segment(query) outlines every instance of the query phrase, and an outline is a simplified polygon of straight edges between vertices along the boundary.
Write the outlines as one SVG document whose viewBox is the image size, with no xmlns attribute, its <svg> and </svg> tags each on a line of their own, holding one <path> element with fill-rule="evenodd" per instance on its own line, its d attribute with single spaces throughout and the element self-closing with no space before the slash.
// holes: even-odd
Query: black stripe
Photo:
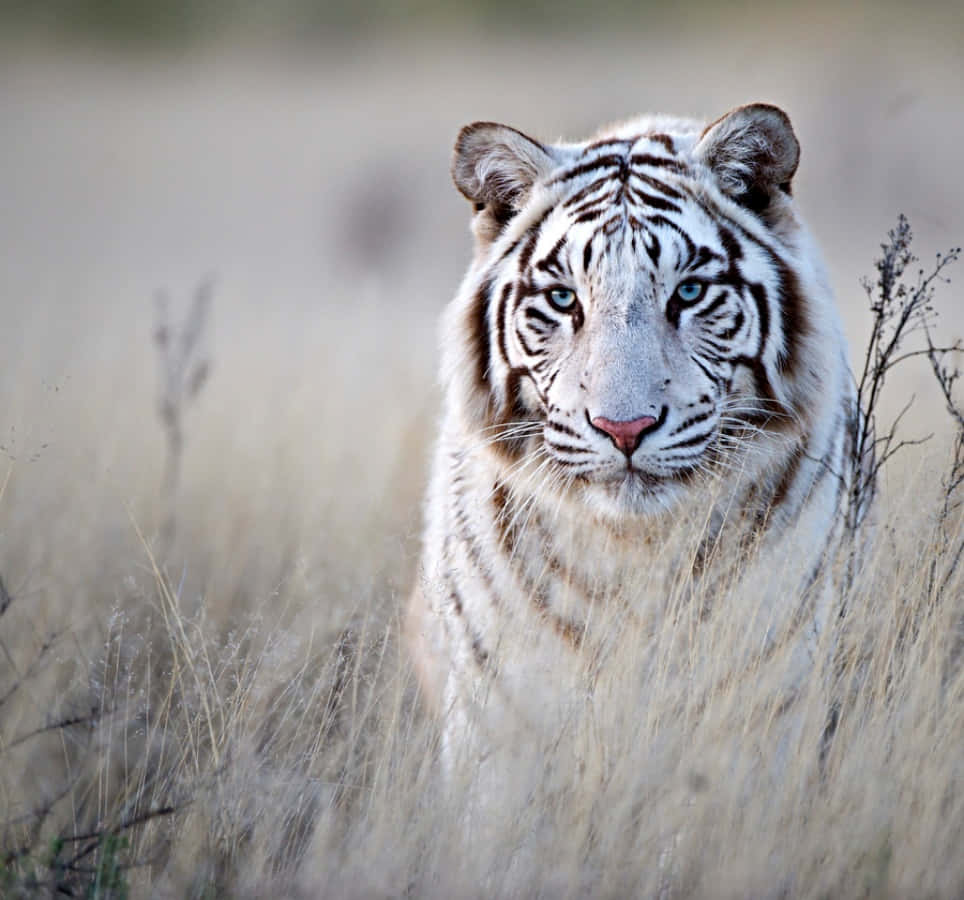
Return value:
<svg viewBox="0 0 964 900">
<path fill-rule="evenodd" d="M 661 244 L 657 236 L 647 229 L 646 234 L 645 248 L 654 266 L 658 266 L 661 253 Z"/>
<path fill-rule="evenodd" d="M 499 349 L 503 360 L 506 365 L 510 365 L 509 360 L 505 329 L 508 302 L 513 292 L 515 285 L 511 282 L 504 285 L 501 295 L 497 311 L 496 320 L 496 330 Z"/>
<path fill-rule="evenodd" d="M 660 143 L 668 152 L 672 153 L 676 152 L 675 144 L 672 138 L 668 134 L 660 133 L 655 134 L 645 135 L 647 139 L 654 142 Z"/>
<path fill-rule="evenodd" d="M 501 482 L 497 482 L 492 493 L 492 499 L 495 510 L 494 523 L 497 530 L 499 543 L 505 555 L 511 559 L 514 555 L 518 546 L 519 534 L 513 523 L 513 511 L 511 507 L 511 494 L 508 488 Z"/>
<path fill-rule="evenodd" d="M 546 427 L 575 438 L 582 438 L 578 431 L 566 425 L 555 420 L 549 419 L 546 423 Z"/>
<path fill-rule="evenodd" d="M 462 620 L 471 645 L 474 659 L 480 669 L 484 670 L 488 661 L 488 652 L 484 649 L 480 636 L 471 628 L 465 615 L 464 608 L 461 598 L 454 586 L 450 585 L 450 601 L 454 610 Z"/>
<path fill-rule="evenodd" d="M 606 138 L 595 141 L 587 145 L 583 150 L 590 151 L 613 145 L 622 145 L 627 147 L 631 146 L 639 140 L 639 136 L 635 136 L 630 138 Z"/>
<path fill-rule="evenodd" d="M 554 268 L 561 278 L 565 274 L 559 263 L 558 257 L 563 248 L 566 244 L 568 236 L 564 233 L 545 257 L 536 264 L 536 268 L 546 272 Z"/>
<path fill-rule="evenodd" d="M 550 185 L 555 185 L 591 172 L 598 169 L 619 168 L 624 164 L 624 157 L 617 155 L 604 155 L 594 160 L 579 165 L 556 176 L 547 183 Z"/>
<path fill-rule="evenodd" d="M 517 325 L 514 329 L 514 333 L 522 348 L 524 353 L 529 357 L 534 357 L 538 355 L 538 351 L 532 348 L 526 340 L 524 335 Z M 539 364 L 534 368 L 538 371 L 542 368 Z"/>
<path fill-rule="evenodd" d="M 655 177 L 644 173 L 636 172 L 632 172 L 633 177 L 641 181 L 653 189 L 661 193 L 670 198 L 680 200 L 684 199 L 684 195 L 678 190 Z"/>
<path fill-rule="evenodd" d="M 644 206 L 651 208 L 670 212 L 681 213 L 682 211 L 678 205 L 669 200 L 630 187 L 629 192 L 636 202 Z"/>
<path fill-rule="evenodd" d="M 478 537 L 463 505 L 468 501 L 463 490 L 456 490 L 455 495 L 455 502 L 452 514 L 455 534 L 468 557 L 474 569 L 484 582 L 488 593 L 494 605 L 497 600 L 491 566 L 485 563 Z"/>
<path fill-rule="evenodd" d="M 541 220 L 540 223 L 529 232 L 528 238 L 522 248 L 517 263 L 518 271 L 523 274 L 528 266 L 530 260 L 535 249 L 541 229 Z"/>
<path fill-rule="evenodd" d="M 728 328 L 721 332 L 720 331 L 719 337 L 723 340 L 730 341 L 738 333 L 744 324 L 745 318 L 741 310 L 737 309 L 733 324 Z"/>
<path fill-rule="evenodd" d="M 593 221 L 597 219 L 608 211 L 612 207 L 606 206 L 594 209 L 581 214 L 573 220 L 573 224 L 580 224 Z"/>
<path fill-rule="evenodd" d="M 583 468 L 586 473 L 594 470 L 595 466 L 591 465 L 587 466 L 586 460 L 569 460 L 560 457 L 553 460 L 555 465 L 573 468 Z M 578 475 L 582 473 L 575 473 Z"/>
<path fill-rule="evenodd" d="M 646 153 L 644 154 L 633 154 L 630 158 L 631 165 L 642 165 L 667 168 L 678 173 L 684 173 L 687 169 L 677 160 L 670 157 L 665 157 Z"/>
<path fill-rule="evenodd" d="M 554 211 L 555 207 L 550 205 L 541 214 L 538 219 L 534 222 L 517 238 L 512 243 L 492 267 L 493 269 L 497 268 L 516 251 L 525 241 L 527 246 L 532 241 L 533 237 L 538 235 L 546 219 Z"/>
<path fill-rule="evenodd" d="M 557 443 L 547 438 L 544 438 L 546 445 L 557 451 L 578 454 L 583 454 L 592 453 L 593 451 L 587 448 L 573 445 Z"/>
<path fill-rule="evenodd" d="M 612 237 L 619 229 L 623 220 L 621 215 L 615 214 L 597 228 L 597 232 L 600 231 L 608 237 Z"/>
<path fill-rule="evenodd" d="M 586 242 L 583 252 L 583 267 L 584 273 L 588 273 L 589 268 L 592 260 L 593 252 L 592 246 L 593 242 L 591 238 L 590 240 Z"/>
<path fill-rule="evenodd" d="M 474 349 L 476 384 L 479 390 L 487 391 L 489 386 L 490 348 L 490 340 L 488 320 L 492 286 L 492 281 L 485 280 L 475 294 L 469 320 L 469 327 L 471 338 L 471 345 Z"/>
<path fill-rule="evenodd" d="M 726 303 L 727 297 L 725 293 L 720 293 L 709 305 L 704 308 L 699 310 L 699 315 L 704 318 L 709 316 Z"/>
<path fill-rule="evenodd" d="M 652 225 L 658 227 L 665 227 L 675 232 L 684 243 L 687 249 L 687 258 L 690 259 L 694 257 L 696 252 L 696 246 L 689 234 L 685 231 L 676 223 L 667 217 L 660 214 L 647 215 L 643 218 Z"/>
<path fill-rule="evenodd" d="M 703 432 L 682 441 L 661 448 L 665 451 L 675 450 L 700 444 L 706 441 L 712 435 L 713 431 L 712 429 Z"/>
<path fill-rule="evenodd" d="M 566 208 L 571 208 L 578 205 L 584 200 L 597 191 L 604 190 L 608 186 L 610 179 L 607 175 L 592 182 L 580 189 L 574 194 L 567 198 L 563 205 Z"/>
<path fill-rule="evenodd" d="M 696 250 L 695 257 L 689 261 L 689 265 L 695 268 L 700 267 L 711 261 L 715 260 L 722 263 L 727 261 L 724 257 L 714 251 L 710 247 L 702 246 Z"/>
<path fill-rule="evenodd" d="M 547 325 L 553 327 L 559 325 L 558 321 L 553 319 L 546 315 L 540 310 L 533 306 L 527 306 L 524 311 L 525 316 L 530 319 L 534 319 Z"/>
<path fill-rule="evenodd" d="M 693 426 L 707 419 L 713 414 L 713 409 L 708 410 L 687 419 L 671 432 L 668 436 L 672 438 Z"/>
<path fill-rule="evenodd" d="M 727 359 L 729 348 L 719 343 L 715 339 L 714 335 L 700 335 L 699 344 L 702 351 L 710 351 L 706 354 L 720 361 Z"/>
<path fill-rule="evenodd" d="M 704 373 L 714 385 L 719 384 L 720 380 L 720 377 L 711 372 L 695 355 L 691 355 L 690 358 Z"/>
<path fill-rule="evenodd" d="M 806 314 L 804 297 L 797 276 L 782 259 L 774 254 L 773 261 L 777 269 L 780 281 L 780 301 L 779 305 L 784 343 L 784 347 L 778 358 L 777 365 L 781 374 L 790 375 L 794 372 L 800 355 L 801 340 L 808 330 L 809 325 Z"/>
<path fill-rule="evenodd" d="M 769 335 L 769 324 L 770 320 L 769 309 L 766 290 L 763 285 L 756 283 L 748 283 L 748 287 L 757 307 L 760 330 L 760 346 L 758 351 L 762 357 Z"/>
</svg>

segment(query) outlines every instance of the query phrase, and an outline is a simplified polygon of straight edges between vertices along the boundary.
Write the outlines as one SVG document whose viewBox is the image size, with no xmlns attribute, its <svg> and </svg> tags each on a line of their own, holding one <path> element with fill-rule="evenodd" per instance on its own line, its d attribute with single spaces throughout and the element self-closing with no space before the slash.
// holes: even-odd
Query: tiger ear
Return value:
<svg viewBox="0 0 964 900">
<path fill-rule="evenodd" d="M 458 190 L 473 203 L 478 213 L 484 213 L 485 222 L 480 223 L 476 233 L 483 240 L 494 237 L 523 206 L 537 180 L 556 167 L 557 162 L 545 146 L 513 128 L 490 122 L 476 122 L 462 128 L 456 140 L 451 174 Z"/>
<path fill-rule="evenodd" d="M 764 213 L 780 194 L 790 195 L 791 181 L 798 165 L 800 150 L 788 116 L 778 107 L 765 104 L 750 104 L 731 111 L 705 129 L 694 152 L 714 173 L 723 191 L 739 203 L 756 213 Z"/>
</svg>

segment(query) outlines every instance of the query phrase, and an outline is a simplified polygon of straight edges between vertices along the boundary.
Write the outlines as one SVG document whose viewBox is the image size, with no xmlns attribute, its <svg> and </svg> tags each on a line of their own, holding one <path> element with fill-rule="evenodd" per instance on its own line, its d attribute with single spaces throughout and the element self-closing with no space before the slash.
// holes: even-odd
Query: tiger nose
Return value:
<svg viewBox="0 0 964 900">
<path fill-rule="evenodd" d="M 597 429 L 608 435 L 618 449 L 628 456 L 632 455 L 639 445 L 645 432 L 652 429 L 657 422 L 656 418 L 652 416 L 644 416 L 630 421 L 615 421 L 599 416 L 591 419 L 591 424 Z"/>
</svg>

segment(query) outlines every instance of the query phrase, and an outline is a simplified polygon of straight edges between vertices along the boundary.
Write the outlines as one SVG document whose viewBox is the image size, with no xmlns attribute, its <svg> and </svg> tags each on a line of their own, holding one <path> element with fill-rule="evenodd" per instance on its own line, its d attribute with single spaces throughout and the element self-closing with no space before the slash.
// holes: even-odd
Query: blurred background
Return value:
<svg viewBox="0 0 964 900">
<path fill-rule="evenodd" d="M 51 616 L 101 616 L 146 563 L 134 523 L 153 544 L 164 528 L 165 427 L 158 413 L 157 297 L 164 294 L 172 321 L 184 317 L 200 284 L 211 279 L 211 311 L 198 349 L 210 374 L 182 411 L 184 442 L 176 488 L 179 576 L 228 609 L 242 593 L 269 603 L 281 595 L 350 606 L 372 590 L 395 597 L 405 592 L 418 550 L 419 508 L 437 411 L 435 321 L 469 261 L 468 207 L 449 182 L 449 152 L 458 127 L 477 118 L 504 121 L 543 139 L 585 137 L 603 123 L 650 110 L 710 118 L 747 101 L 769 101 L 788 110 L 803 148 L 795 195 L 827 259 L 856 358 L 871 324 L 860 283 L 899 212 L 908 214 L 923 259 L 964 241 L 964 7 L 961 3 L 664 3 L 646 2 L 367 0 L 349 2 L 222 0 L 0 0 L 0 569 L 10 589 Z M 908 435 L 944 427 L 933 388 L 924 386 L 908 420 Z M 953 284 L 941 290 L 941 333 L 950 341 L 964 333 L 964 305 Z M 909 369 L 892 402 L 901 405 L 918 388 Z"/>
</svg>

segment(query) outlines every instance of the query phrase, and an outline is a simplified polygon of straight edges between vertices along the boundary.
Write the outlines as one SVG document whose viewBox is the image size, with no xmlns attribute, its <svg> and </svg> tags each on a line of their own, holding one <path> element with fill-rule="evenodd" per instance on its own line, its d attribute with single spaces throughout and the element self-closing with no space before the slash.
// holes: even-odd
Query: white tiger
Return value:
<svg viewBox="0 0 964 900">
<path fill-rule="evenodd" d="M 850 486 L 849 463 L 857 408 L 847 349 L 822 263 L 790 195 L 800 150 L 787 115 L 772 105 L 741 106 L 711 124 L 661 116 L 641 118 L 604 131 L 588 142 L 545 145 L 507 126 L 482 122 L 464 127 L 454 148 L 453 179 L 473 205 L 477 255 L 444 317 L 442 334 L 444 413 L 428 496 L 421 572 L 409 605 L 407 629 L 422 685 L 444 717 L 443 754 L 494 766 L 490 781 L 504 780 L 525 735 L 553 729 L 574 699 L 592 691 L 627 632 L 637 653 L 685 619 L 689 651 L 699 644 L 691 626 L 718 613 L 773 652 L 790 647 L 784 686 L 798 682 L 828 609 L 819 568 L 829 543 L 838 539 Z M 736 578 L 761 585 L 741 607 L 715 609 Z M 496 743 L 514 749 L 492 763 Z M 727 666 L 747 663 L 737 652 Z"/>
</svg>

